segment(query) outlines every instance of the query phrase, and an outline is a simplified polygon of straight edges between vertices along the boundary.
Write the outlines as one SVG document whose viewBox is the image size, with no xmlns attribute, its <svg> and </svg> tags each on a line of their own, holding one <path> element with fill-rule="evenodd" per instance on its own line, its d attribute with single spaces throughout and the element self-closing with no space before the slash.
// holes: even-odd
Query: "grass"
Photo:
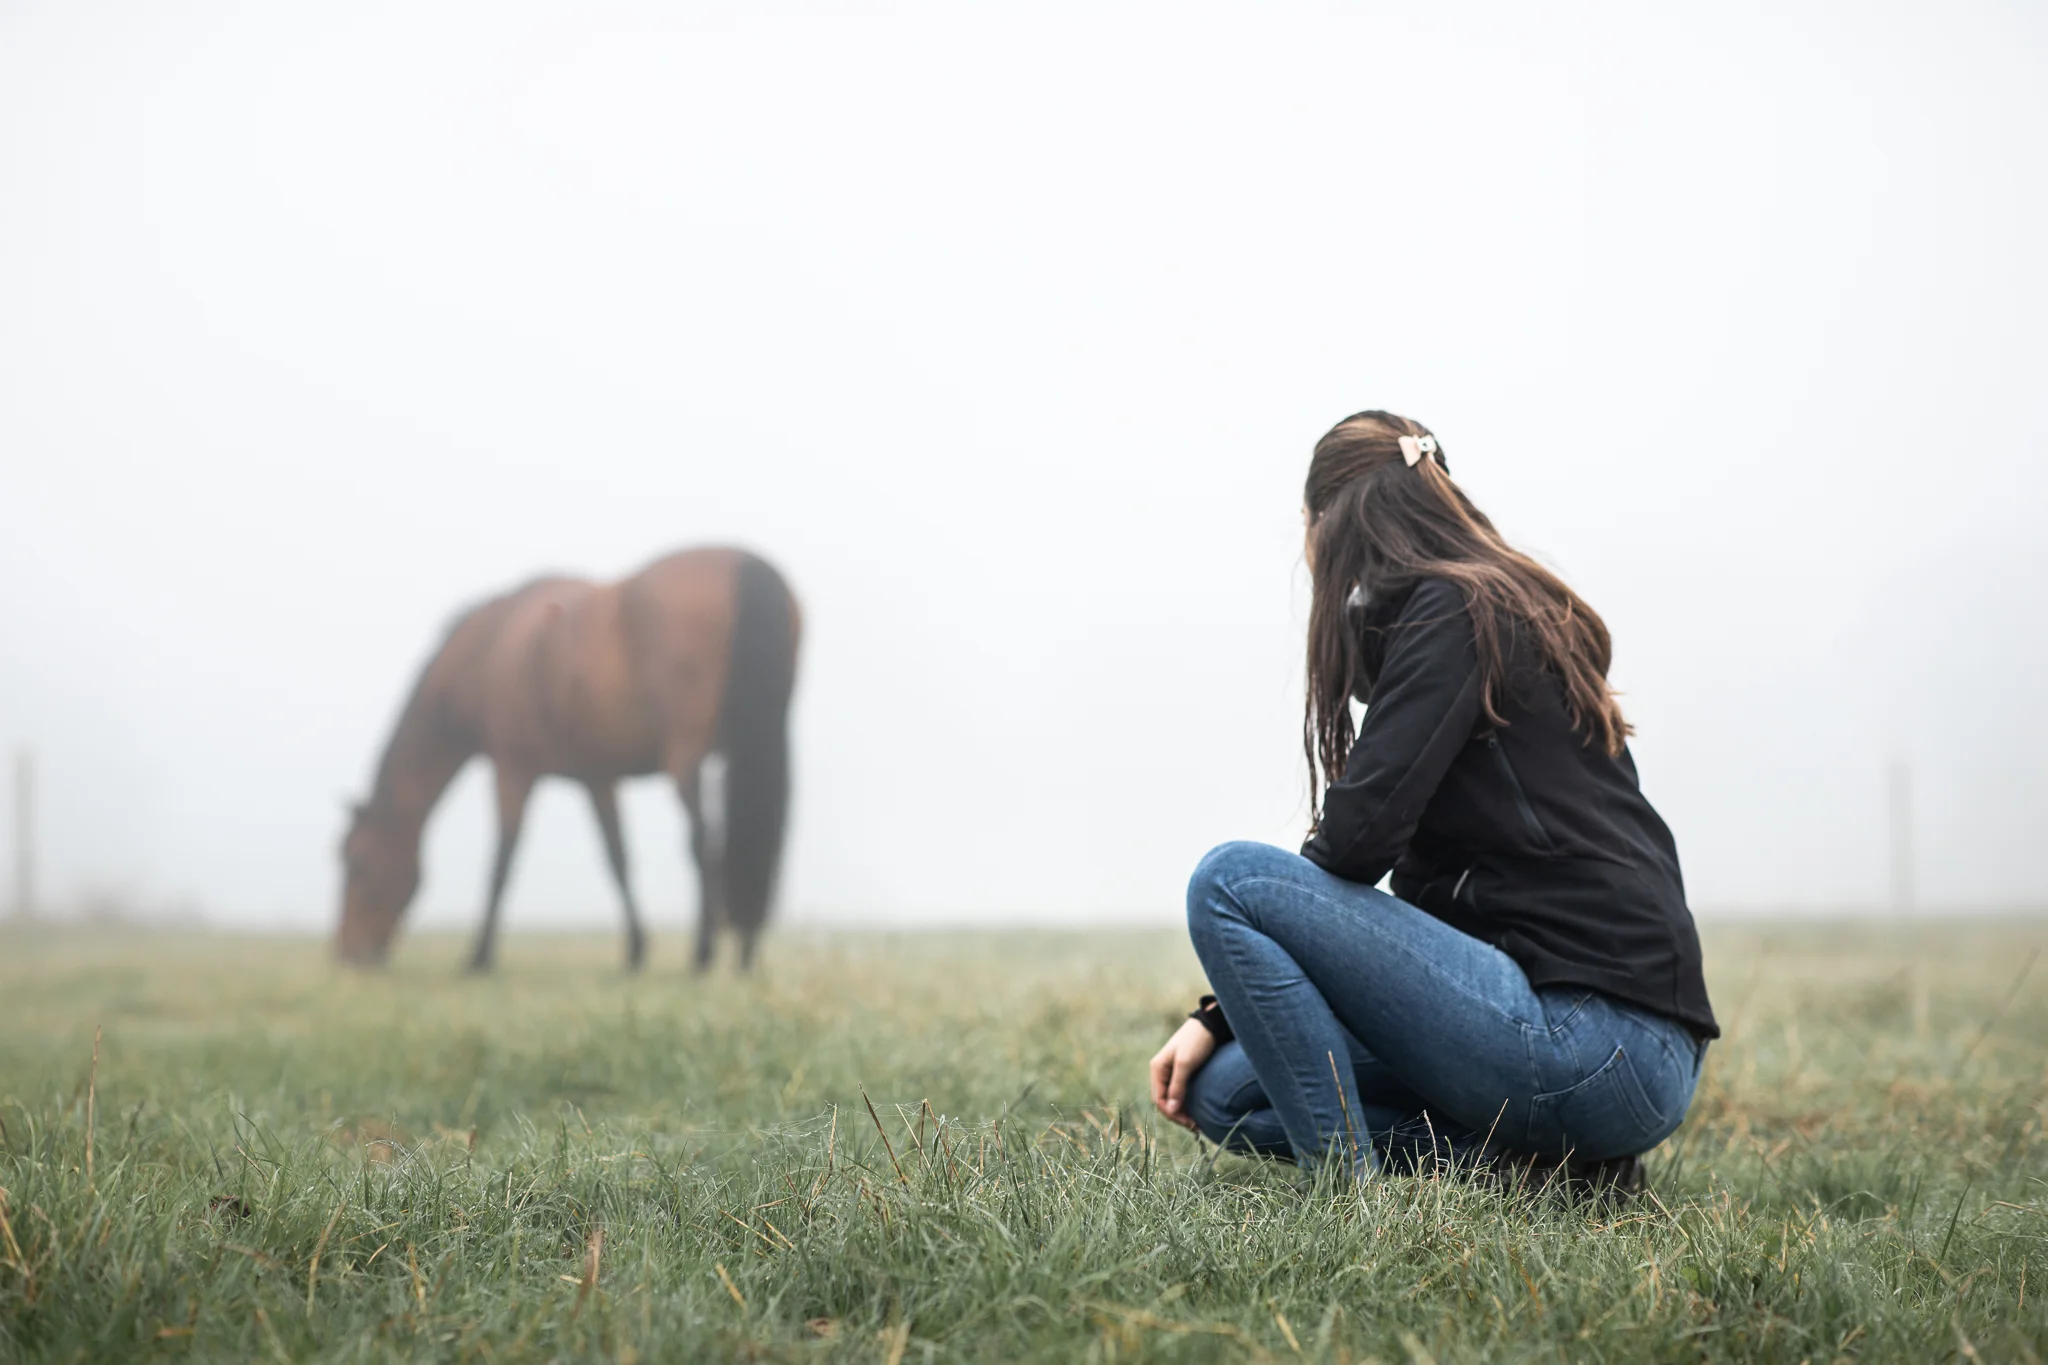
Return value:
<svg viewBox="0 0 2048 1365">
<path fill-rule="evenodd" d="M 1651 1164 L 1656 1199 L 1614 1213 L 1432 1177 L 1298 1191 L 1288 1169 L 1208 1155 L 1148 1112 L 1142 1067 L 1200 982 L 1191 954 L 1174 934 L 787 934 L 772 940 L 757 978 L 689 980 L 669 957 L 641 981 L 617 974 L 612 939 L 512 939 L 495 980 L 457 979 L 457 940 L 415 939 L 384 975 L 342 975 L 307 940 L 11 932 L 0 944 L 0 1360 L 1165 1360 L 2039 1360 L 2048 1351 L 2048 966 L 2048 923 L 1906 929 L 1843 925 L 1711 932 L 1713 993 L 1731 1036 L 1715 1049 L 1690 1122 Z"/>
</svg>

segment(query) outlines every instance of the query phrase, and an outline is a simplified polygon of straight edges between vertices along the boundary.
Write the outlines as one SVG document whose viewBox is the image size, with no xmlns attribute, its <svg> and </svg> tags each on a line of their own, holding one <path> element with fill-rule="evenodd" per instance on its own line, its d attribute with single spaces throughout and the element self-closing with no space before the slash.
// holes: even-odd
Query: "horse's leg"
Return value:
<svg viewBox="0 0 2048 1365">
<path fill-rule="evenodd" d="M 608 782 L 592 782 L 587 787 L 602 836 L 609 865 L 622 899 L 628 938 L 627 966 L 629 971 L 639 971 L 644 964 L 645 940 L 641 916 L 630 885 L 627 859 L 614 785 Z"/>
<path fill-rule="evenodd" d="M 468 968 L 473 973 L 488 971 L 493 963 L 498 918 L 512 861 L 520 836 L 525 811 L 535 780 L 531 774 L 514 770 L 501 761 L 496 766 L 496 797 L 498 820 L 498 839 L 484 921 Z"/>
<path fill-rule="evenodd" d="M 722 862 L 722 841 L 707 827 L 701 763 L 677 775 L 676 779 L 679 795 L 686 811 L 690 827 L 690 849 L 699 874 L 700 890 L 700 908 L 693 962 L 694 971 L 702 973 L 711 965 L 715 951 L 715 935 L 724 917 Z"/>
</svg>

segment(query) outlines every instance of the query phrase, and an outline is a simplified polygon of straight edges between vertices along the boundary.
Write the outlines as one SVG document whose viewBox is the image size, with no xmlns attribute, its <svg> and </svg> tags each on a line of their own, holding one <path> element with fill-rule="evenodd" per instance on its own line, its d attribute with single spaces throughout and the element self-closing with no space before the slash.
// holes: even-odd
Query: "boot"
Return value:
<svg viewBox="0 0 2048 1365">
<path fill-rule="evenodd" d="M 1596 1201 L 1616 1207 L 1640 1197 L 1646 1185 L 1640 1156 L 1632 1155 L 1596 1161 L 1564 1160 L 1542 1154 L 1519 1152 L 1502 1152 L 1481 1165 L 1479 1173 L 1506 1192 L 1534 1192 L 1550 1189 L 1562 1191 L 1573 1201 Z"/>
</svg>

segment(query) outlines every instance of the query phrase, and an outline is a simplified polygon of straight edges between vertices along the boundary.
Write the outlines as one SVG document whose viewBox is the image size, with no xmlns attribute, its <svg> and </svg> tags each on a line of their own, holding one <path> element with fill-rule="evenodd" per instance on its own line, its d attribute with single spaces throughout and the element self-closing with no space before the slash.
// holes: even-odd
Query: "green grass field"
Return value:
<svg viewBox="0 0 2048 1365">
<path fill-rule="evenodd" d="M 753 980 L 686 978 L 672 938 L 640 981 L 619 975 L 611 938 L 513 938 L 495 980 L 457 979 L 455 939 L 414 939 L 384 975 L 340 974 L 316 941 L 133 933 L 0 934 L 0 1360 L 1326 1360 L 2037 1360 L 2048 1355 L 2048 1003 L 2048 923 L 1908 929 L 1848 925 L 1710 930 L 1709 975 L 1726 1026 L 1689 1123 L 1652 1161 L 1655 1198 L 1613 1213 L 1436 1177 L 1299 1191 L 1288 1168 L 1206 1156 L 1193 1137 L 1154 1119 L 1145 1100 L 1144 1064 L 1200 983 L 1191 954 L 1173 933 L 782 934 Z"/>
</svg>

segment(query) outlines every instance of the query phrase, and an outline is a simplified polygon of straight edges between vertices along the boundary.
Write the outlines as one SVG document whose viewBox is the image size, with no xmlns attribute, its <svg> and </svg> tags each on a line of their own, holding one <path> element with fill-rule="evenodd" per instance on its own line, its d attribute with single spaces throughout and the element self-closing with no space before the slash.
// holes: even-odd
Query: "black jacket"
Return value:
<svg viewBox="0 0 2048 1365">
<path fill-rule="evenodd" d="M 1573 728 L 1560 684 L 1524 633 L 1511 632 L 1506 688 L 1499 708 L 1507 724 L 1496 729 L 1484 722 L 1473 625 L 1460 588 L 1445 579 L 1425 579 L 1404 594 L 1368 606 L 1358 616 L 1369 691 L 1365 716 L 1342 778 L 1325 795 L 1323 818 L 1302 854 L 1334 875 L 1373 885 L 1391 870 L 1394 894 L 1458 929 L 1500 948 L 1523 968 L 1533 986 L 1581 985 L 1677 1019 L 1705 1038 L 1719 1036 L 1702 977 L 1700 950 L 1670 831 L 1641 793 L 1631 756 L 1610 757 Z"/>
</svg>

